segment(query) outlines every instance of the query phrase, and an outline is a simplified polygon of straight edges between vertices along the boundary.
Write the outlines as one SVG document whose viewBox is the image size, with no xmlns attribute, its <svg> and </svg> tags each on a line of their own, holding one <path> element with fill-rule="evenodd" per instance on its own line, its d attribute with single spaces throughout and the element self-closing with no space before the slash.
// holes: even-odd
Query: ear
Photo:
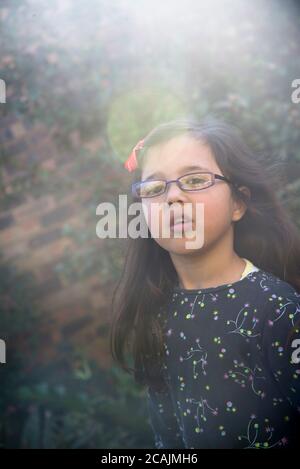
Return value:
<svg viewBox="0 0 300 469">
<path fill-rule="evenodd" d="M 243 196 L 239 197 L 238 194 L 234 193 L 233 212 L 232 217 L 232 221 L 237 221 L 241 219 L 244 215 L 247 209 L 247 205 L 245 201 L 243 200 Z M 245 196 L 246 197 L 250 199 L 251 197 L 251 192 L 249 188 L 245 186 L 238 186 L 238 191 L 242 192 Z"/>
</svg>

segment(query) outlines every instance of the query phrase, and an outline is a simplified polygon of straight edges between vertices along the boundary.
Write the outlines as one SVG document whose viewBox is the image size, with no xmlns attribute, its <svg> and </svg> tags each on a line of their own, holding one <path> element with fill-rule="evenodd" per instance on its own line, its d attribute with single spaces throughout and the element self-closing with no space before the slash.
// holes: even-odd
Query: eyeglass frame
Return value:
<svg viewBox="0 0 300 469">
<path fill-rule="evenodd" d="M 217 174 L 210 171 L 194 171 L 196 172 L 187 173 L 183 175 L 176 179 L 171 180 L 157 179 L 141 181 L 136 182 L 131 185 L 132 193 L 135 197 L 142 198 L 150 198 L 157 197 L 163 194 L 167 191 L 167 188 L 170 183 L 175 182 L 180 189 L 185 192 L 197 192 L 210 187 L 215 184 L 215 179 L 223 180 L 234 186 L 235 190 L 238 188 L 238 184 L 234 182 L 229 180 L 229 179 L 222 175 Z M 211 184 L 207 186 L 200 189 L 183 189 L 180 184 L 180 179 L 186 176 L 192 175 L 194 174 L 209 174 L 212 176 L 212 180 Z M 140 185 L 144 182 L 151 182 L 156 181 L 154 182 L 160 181 L 165 183 L 165 190 L 161 193 L 150 196 L 142 197 L 136 194 L 136 186 Z"/>
</svg>

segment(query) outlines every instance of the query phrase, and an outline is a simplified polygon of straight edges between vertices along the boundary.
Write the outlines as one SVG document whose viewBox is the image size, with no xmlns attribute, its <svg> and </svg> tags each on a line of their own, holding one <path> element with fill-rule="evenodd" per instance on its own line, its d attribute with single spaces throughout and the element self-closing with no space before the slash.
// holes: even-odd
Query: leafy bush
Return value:
<svg viewBox="0 0 300 469">
<path fill-rule="evenodd" d="M 144 390 L 137 387 L 132 378 L 114 366 L 107 370 L 100 369 L 96 363 L 88 360 L 81 350 L 74 347 L 66 348 L 60 355 L 60 360 L 48 365 L 36 365 L 34 358 L 38 353 L 41 346 L 39 339 L 40 318 L 32 306 L 35 287 L 31 277 L 17 272 L 13 267 L 2 262 L 0 269 L 0 335 L 7 343 L 7 363 L 0 366 L 0 380 L 1 384 L 0 397 L 0 447 L 5 448 L 128 448 L 151 447 L 152 443 L 151 429 L 147 422 L 146 404 Z"/>
</svg>

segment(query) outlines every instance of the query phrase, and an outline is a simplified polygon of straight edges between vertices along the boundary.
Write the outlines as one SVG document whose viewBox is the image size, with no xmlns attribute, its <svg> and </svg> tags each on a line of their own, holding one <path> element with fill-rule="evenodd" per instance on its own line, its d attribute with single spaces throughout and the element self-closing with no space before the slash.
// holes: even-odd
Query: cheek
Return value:
<svg viewBox="0 0 300 469">
<path fill-rule="evenodd" d="M 203 196 L 196 201 L 204 203 L 204 230 L 207 235 L 212 232 L 218 232 L 230 226 L 232 218 L 232 202 L 230 194 L 227 190 L 217 190 L 213 192 L 208 193 Z"/>
</svg>

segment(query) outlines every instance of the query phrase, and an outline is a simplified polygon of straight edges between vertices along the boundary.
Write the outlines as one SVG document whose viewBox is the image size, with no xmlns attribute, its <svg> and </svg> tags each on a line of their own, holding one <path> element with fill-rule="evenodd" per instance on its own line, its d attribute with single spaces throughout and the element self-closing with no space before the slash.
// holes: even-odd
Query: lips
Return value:
<svg viewBox="0 0 300 469">
<path fill-rule="evenodd" d="M 191 217 L 182 215 L 173 217 L 175 216 L 171 212 L 170 221 L 170 228 L 172 233 L 181 233 L 181 234 L 189 232 L 193 230 L 193 221 Z"/>
<path fill-rule="evenodd" d="M 188 216 L 184 216 L 184 218 L 182 215 L 178 217 L 174 217 L 174 214 L 171 214 L 170 221 L 170 227 L 172 227 L 177 225 L 181 225 L 190 224 L 192 223 L 192 218 Z"/>
<path fill-rule="evenodd" d="M 180 223 L 173 224 L 170 229 L 172 230 L 170 231 L 174 233 L 177 232 L 182 233 L 186 233 L 190 231 L 193 231 L 193 225 L 191 221 L 188 222 Z"/>
</svg>

